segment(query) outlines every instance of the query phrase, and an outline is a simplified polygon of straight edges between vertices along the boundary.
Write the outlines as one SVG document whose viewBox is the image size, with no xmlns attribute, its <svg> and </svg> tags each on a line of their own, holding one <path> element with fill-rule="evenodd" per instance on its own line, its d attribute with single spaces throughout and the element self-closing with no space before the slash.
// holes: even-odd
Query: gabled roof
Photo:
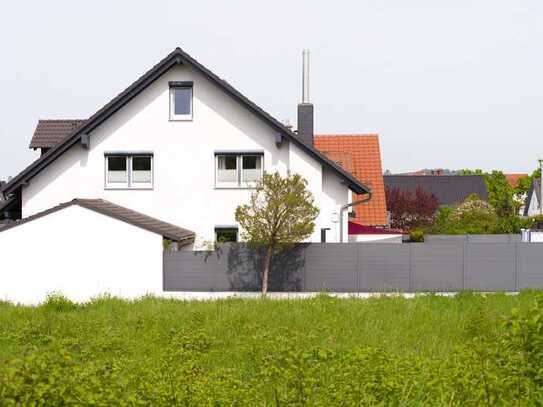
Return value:
<svg viewBox="0 0 543 407">
<path fill-rule="evenodd" d="M 12 228 L 40 218 L 63 209 L 70 206 L 75 205 L 88 209 L 149 231 L 160 235 L 168 239 L 179 242 L 189 242 L 193 240 L 195 236 L 194 232 L 154 218 L 101 199 L 76 199 L 59 205 L 26 218 L 15 222 L 9 223 L 2 228 L 0 232 L 3 232 Z"/>
<path fill-rule="evenodd" d="M 453 175 L 443 175 L 439 176 L 423 175 L 385 175 L 384 178 L 385 189 L 394 188 L 414 192 L 419 185 L 428 193 L 433 194 L 437 199 L 440 205 L 450 205 L 462 202 L 468 196 L 474 193 L 484 200 L 488 200 L 488 193 L 483 175 L 471 175 L 467 176 Z"/>
<path fill-rule="evenodd" d="M 540 206 L 541 204 L 541 183 L 540 178 L 534 178 L 532 182 L 531 186 L 525 201 L 524 212 L 524 216 L 529 216 L 529 212 L 530 204 L 533 198 L 534 193 Z"/>
<path fill-rule="evenodd" d="M 35 130 L 29 146 L 31 148 L 51 148 L 68 136 L 75 130 L 85 123 L 85 120 L 75 119 L 65 119 L 53 120 L 47 119 L 49 120 L 39 120 L 38 124 Z"/>
<path fill-rule="evenodd" d="M 379 143 L 379 137 L 375 134 L 356 134 L 342 135 L 329 134 L 315 136 L 315 147 L 324 153 L 331 159 L 341 165 L 361 182 L 371 188 L 372 194 L 372 200 L 354 208 L 356 222 L 366 225 L 383 225 L 387 224 L 386 204 Z M 353 200 L 362 199 L 358 195 Z"/>
<path fill-rule="evenodd" d="M 225 81 L 220 78 L 179 48 L 177 48 L 126 89 L 94 114 L 82 125 L 65 137 L 56 145 L 26 168 L 0 190 L 4 193 L 10 193 L 23 185 L 71 147 L 80 142 L 83 136 L 88 135 L 97 127 L 161 76 L 172 67 L 178 64 L 184 64 L 193 68 L 237 101 L 255 114 L 272 127 L 277 130 L 278 134 L 292 142 L 326 167 L 330 168 L 334 172 L 356 193 L 364 193 L 369 192 L 369 188 L 317 150 L 314 146 L 306 144 L 289 129 L 239 92 Z"/>
</svg>

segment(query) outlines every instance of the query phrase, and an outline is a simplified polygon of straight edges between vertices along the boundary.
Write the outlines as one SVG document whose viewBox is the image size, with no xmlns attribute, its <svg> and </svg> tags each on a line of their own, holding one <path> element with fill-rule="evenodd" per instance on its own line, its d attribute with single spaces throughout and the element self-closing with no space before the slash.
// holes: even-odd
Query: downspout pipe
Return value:
<svg viewBox="0 0 543 407">
<path fill-rule="evenodd" d="M 343 243 L 343 215 L 345 211 L 351 207 L 353 207 L 367 202 L 371 200 L 372 196 L 372 192 L 368 192 L 368 196 L 365 198 L 361 200 L 355 201 L 348 204 L 344 205 L 340 208 L 340 214 L 339 218 L 340 228 L 340 243 Z"/>
</svg>

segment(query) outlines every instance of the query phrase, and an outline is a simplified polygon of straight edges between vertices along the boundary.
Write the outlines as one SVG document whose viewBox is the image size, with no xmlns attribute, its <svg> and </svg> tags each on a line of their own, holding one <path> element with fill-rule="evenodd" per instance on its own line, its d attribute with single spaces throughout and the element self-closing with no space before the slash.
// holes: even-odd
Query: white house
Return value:
<svg viewBox="0 0 543 407">
<path fill-rule="evenodd" d="M 130 86 L 85 121 L 41 121 L 30 147 L 42 149 L 42 156 L 0 189 L 5 198 L 0 205 L 1 217 L 26 218 L 75 199 L 101 199 L 174 225 L 178 225 L 195 233 L 195 249 L 218 238 L 239 239 L 234 213 L 237 206 L 248 200 L 256 182 L 264 172 L 299 173 L 307 179 L 320 211 L 315 231 L 309 241 L 320 242 L 322 229 L 328 241 L 347 241 L 347 207 L 352 193 L 365 194 L 370 192 L 366 186 L 313 147 L 313 107 L 305 96 L 298 108 L 298 133 L 294 133 L 182 50 L 177 48 Z M 110 233 L 104 221 L 104 234 Z M 342 218 L 343 228 L 338 222 Z"/>
</svg>

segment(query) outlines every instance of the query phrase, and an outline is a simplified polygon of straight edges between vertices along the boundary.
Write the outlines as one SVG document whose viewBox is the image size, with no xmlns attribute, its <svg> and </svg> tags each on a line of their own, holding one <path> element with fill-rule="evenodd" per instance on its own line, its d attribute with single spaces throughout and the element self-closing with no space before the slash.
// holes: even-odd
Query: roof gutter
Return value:
<svg viewBox="0 0 543 407">
<path fill-rule="evenodd" d="M 372 192 L 368 192 L 368 196 L 365 198 L 361 200 L 355 201 L 348 204 L 342 206 L 340 209 L 339 224 L 340 222 L 340 243 L 343 243 L 343 215 L 345 211 L 346 210 L 351 207 L 353 207 L 367 202 L 371 200 L 372 196 Z"/>
</svg>

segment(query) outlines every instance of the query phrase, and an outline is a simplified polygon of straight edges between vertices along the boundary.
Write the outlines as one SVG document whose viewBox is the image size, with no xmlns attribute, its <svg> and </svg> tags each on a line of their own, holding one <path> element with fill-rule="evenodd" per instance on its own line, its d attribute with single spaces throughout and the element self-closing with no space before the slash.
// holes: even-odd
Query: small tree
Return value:
<svg viewBox="0 0 543 407">
<path fill-rule="evenodd" d="M 493 171 L 490 173 L 485 175 L 484 177 L 488 192 L 488 202 L 494 209 L 498 218 L 503 218 L 512 216 L 516 214 L 516 207 L 514 199 L 514 190 L 508 182 L 504 174 L 500 171 Z"/>
<path fill-rule="evenodd" d="M 262 295 L 266 297 L 268 286 L 268 278 L 271 261 L 273 254 L 287 246 L 302 241 L 313 233 L 315 226 L 314 222 L 319 212 L 318 208 L 314 205 L 314 199 L 312 194 L 307 188 L 307 181 L 298 174 L 290 174 L 286 177 L 282 177 L 277 173 L 265 173 L 262 178 L 257 184 L 256 189 L 251 195 L 249 203 L 237 207 L 235 215 L 236 220 L 241 226 L 241 237 L 254 247 L 266 247 L 261 275 L 262 285 Z"/>
<path fill-rule="evenodd" d="M 434 215 L 439 206 L 439 204 L 435 196 L 427 192 L 419 185 L 414 192 L 407 190 L 400 189 L 396 187 L 386 189 L 386 205 L 391 214 L 391 227 L 410 231 L 414 228 L 426 227 L 432 223 Z"/>
</svg>

